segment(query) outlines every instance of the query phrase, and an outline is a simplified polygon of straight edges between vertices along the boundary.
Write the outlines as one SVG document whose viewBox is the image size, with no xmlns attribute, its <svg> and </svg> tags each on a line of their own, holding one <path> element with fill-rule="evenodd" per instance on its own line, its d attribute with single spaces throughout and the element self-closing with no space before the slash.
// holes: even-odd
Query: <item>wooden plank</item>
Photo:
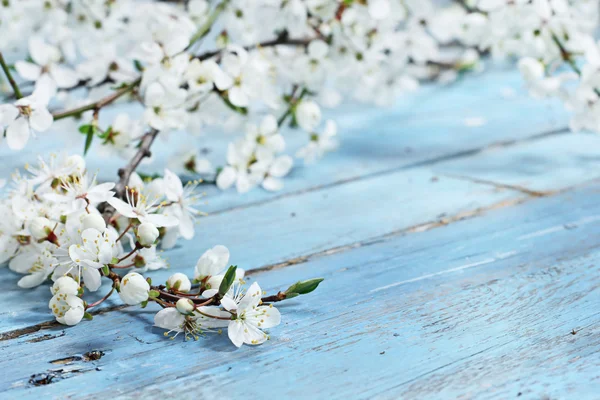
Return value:
<svg viewBox="0 0 600 400">
<path fill-rule="evenodd" d="M 197 259 L 204 250 L 218 244 L 226 244 L 232 255 L 232 262 L 240 263 L 240 267 L 250 270 L 342 246 L 358 243 L 452 215 L 466 213 L 506 201 L 517 201 L 526 196 L 521 193 L 454 179 L 433 180 L 433 175 L 425 169 L 415 169 L 356 181 L 319 191 L 313 191 L 219 214 L 210 215 L 201 219 L 196 236 L 193 241 L 181 241 L 181 245 L 169 251 L 166 255 L 171 263 L 171 269 L 156 271 L 149 274 L 156 282 L 165 280 L 176 271 L 192 272 Z M 0 297 L 0 332 L 19 329 L 45 321 L 50 317 L 45 299 L 49 297 L 48 288 L 44 285 L 28 292 L 22 301 L 14 302 L 14 298 L 20 297 L 24 292 L 15 285 L 20 276 L 8 272 L 4 279 L 0 280 L 0 290 L 7 295 Z M 105 293 L 109 288 L 101 288 L 99 293 Z"/>
<path fill-rule="evenodd" d="M 549 137 L 535 142 L 520 143 L 508 148 L 492 148 L 466 159 L 459 159 L 436 165 L 431 168 L 441 174 L 457 177 L 461 176 L 483 181 L 515 186 L 541 192 L 550 192 L 592 180 L 600 177 L 600 157 L 597 152 L 600 147 L 600 136 L 582 133 Z"/>
<path fill-rule="evenodd" d="M 600 176 L 600 164 L 592 152 L 600 138 L 590 135 L 568 135 L 549 137 L 513 146 L 487 150 L 477 155 L 436 163 L 429 166 L 384 174 L 372 175 L 370 179 L 362 179 L 290 196 L 279 196 L 266 203 L 260 202 L 222 214 L 216 213 L 200 221 L 197 237 L 191 242 L 183 242 L 180 247 L 169 252 L 168 256 L 174 265 L 171 270 L 151 274 L 156 279 L 164 279 L 182 266 L 193 265 L 199 253 L 198 244 L 203 242 L 202 249 L 221 243 L 227 243 L 233 252 L 248 261 L 248 270 L 277 263 L 336 247 L 349 245 L 443 217 L 462 213 L 503 201 L 518 201 L 525 194 L 513 191 L 496 192 L 495 186 L 477 185 L 480 180 L 498 185 L 511 185 L 535 191 L 556 191 Z M 0 319 L 0 333 L 47 321 L 46 305 L 38 301 L 45 296 L 45 288 L 39 288 L 34 294 L 7 311 L 0 312 L 7 317 Z M 13 286 L 19 277 L 12 275 L 0 283 L 0 290 L 19 296 L 21 290 Z M 429 169 L 447 178 L 434 183 Z M 314 234 L 316 220 L 324 228 Z M 8 310 L 11 296 L 3 300 Z M 398 210 L 417 210 L 408 214 Z M 465 176 L 469 175 L 468 179 L 453 179 Z"/>
<path fill-rule="evenodd" d="M 0 359 L 0 367 L 11 373 L 0 376 L 0 390 L 9 398 L 61 397 L 102 398 L 109 387 L 112 396 L 139 397 L 189 393 L 202 398 L 219 392 L 232 399 L 265 396 L 285 398 L 501 398 L 523 396 L 527 398 L 593 398 L 597 392 L 600 315 L 598 309 L 600 278 L 597 233 L 600 226 L 600 206 L 595 199 L 600 190 L 598 185 L 490 212 L 484 217 L 459 222 L 418 234 L 400 235 L 282 269 L 264 272 L 255 277 L 265 288 L 278 289 L 285 283 L 319 274 L 327 279 L 315 294 L 282 305 L 284 323 L 272 331 L 272 340 L 259 348 L 245 347 L 235 352 L 226 338 L 212 337 L 195 342 L 165 341 L 160 330 L 150 327 L 152 312 L 114 313 L 96 316 L 95 321 L 68 329 L 56 328 L 0 343 L 3 351 L 10 351 L 11 358 Z M 31 375 L 59 370 L 52 384 L 34 387 L 28 382 Z M 79 355 L 92 350 L 107 352 L 99 361 L 53 361 Z M 580 330 L 575 336 L 569 333 L 573 328 Z"/>
</svg>

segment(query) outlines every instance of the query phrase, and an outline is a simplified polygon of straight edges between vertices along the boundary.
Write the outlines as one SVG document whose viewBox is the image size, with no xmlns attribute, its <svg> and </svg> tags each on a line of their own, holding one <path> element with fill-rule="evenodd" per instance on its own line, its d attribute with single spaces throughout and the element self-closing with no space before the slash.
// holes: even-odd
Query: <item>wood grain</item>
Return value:
<svg viewBox="0 0 600 400">
<path fill-rule="evenodd" d="M 265 288 L 279 289 L 283 282 L 292 282 L 318 273 L 326 278 L 323 287 L 312 295 L 282 305 L 284 325 L 272 330 L 272 340 L 259 348 L 246 347 L 236 352 L 225 338 L 211 337 L 195 342 L 167 341 L 158 329 L 150 327 L 152 312 L 124 312 L 97 316 L 94 322 L 69 329 L 58 328 L 0 343 L 3 352 L 9 351 L 13 358 L 0 360 L 0 367 L 12 370 L 0 379 L 0 388 L 11 398 L 58 397 L 101 398 L 109 387 L 112 395 L 134 398 L 184 391 L 202 397 L 224 390 L 226 398 L 261 397 L 266 387 L 272 397 L 293 398 L 502 398 L 514 397 L 533 398 L 595 397 L 597 379 L 600 314 L 597 309 L 599 278 L 597 233 L 600 226 L 600 207 L 595 200 L 600 187 L 594 186 L 553 197 L 536 199 L 514 207 L 493 211 L 482 217 L 459 222 L 425 232 L 399 236 L 344 252 L 318 258 L 280 270 L 264 272 L 256 276 Z M 32 387 L 30 375 L 55 373 L 53 384 Z M 85 361 L 84 355 L 95 349 L 107 353 L 98 361 Z"/>
<path fill-rule="evenodd" d="M 340 124 L 342 147 L 316 167 L 296 167 L 281 193 L 273 194 L 257 190 L 244 196 L 207 187 L 208 217 L 201 220 L 196 238 L 168 252 L 172 269 L 151 274 L 157 282 L 177 271 L 191 271 L 200 252 L 220 242 L 230 247 L 233 262 L 254 272 L 250 278 L 273 292 L 298 280 L 321 275 L 327 279 L 317 293 L 282 304 L 283 324 L 272 330 L 272 340 L 259 348 L 245 347 L 237 352 L 225 337 L 210 337 L 196 342 L 166 341 L 159 329 L 151 327 L 154 311 L 141 311 L 111 303 L 91 322 L 67 329 L 50 322 L 44 298 L 49 298 L 48 287 L 37 288 L 25 297 L 15 286 L 18 277 L 4 270 L 0 284 L 0 369 L 0 398 L 104 398 L 211 397 L 217 393 L 227 399 L 268 396 L 275 398 L 534 398 L 594 398 L 599 391 L 598 276 L 600 209 L 597 200 L 600 186 L 591 181 L 599 176 L 596 137 L 570 134 L 565 130 L 567 115 L 557 102 L 541 102 L 525 97 L 518 72 L 497 69 L 447 87 L 427 86 L 419 94 L 401 99 L 394 108 L 379 110 L 356 105 L 328 114 Z M 49 135 L 21 154 L 1 152 L 3 174 L 39 151 L 47 151 L 49 139 L 68 148 L 78 148 L 79 142 Z M 173 133 L 166 140 L 170 147 L 196 143 L 209 149 L 209 157 L 220 158 L 229 137 L 191 139 L 182 133 Z M 121 166 L 122 161 L 93 155 L 88 161 L 91 170 Z M 288 132 L 290 151 L 306 140 L 294 132 Z M 160 143 L 154 156 L 154 166 L 167 162 Z M 108 123 L 117 111 L 134 109 L 115 108 L 100 116 Z M 146 164 L 145 171 L 155 172 L 157 167 Z"/>
</svg>

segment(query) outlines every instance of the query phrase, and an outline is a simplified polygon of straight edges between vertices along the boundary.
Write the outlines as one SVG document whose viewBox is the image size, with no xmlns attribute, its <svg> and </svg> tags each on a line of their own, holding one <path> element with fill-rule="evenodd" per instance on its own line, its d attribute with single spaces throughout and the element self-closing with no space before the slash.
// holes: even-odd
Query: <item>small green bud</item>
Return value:
<svg viewBox="0 0 600 400">
<path fill-rule="evenodd" d="M 307 294 L 315 290 L 318 286 L 325 278 L 315 278 L 308 280 L 304 281 L 300 281 L 292 285 L 287 289 L 285 293 L 287 298 L 294 297 L 298 295 Z"/>
</svg>

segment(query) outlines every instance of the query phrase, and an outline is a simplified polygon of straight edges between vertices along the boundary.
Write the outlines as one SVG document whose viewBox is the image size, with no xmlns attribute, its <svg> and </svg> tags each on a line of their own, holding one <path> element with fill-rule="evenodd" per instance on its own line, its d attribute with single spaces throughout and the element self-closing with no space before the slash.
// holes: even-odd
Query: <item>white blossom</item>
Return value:
<svg viewBox="0 0 600 400">
<path fill-rule="evenodd" d="M 132 305 L 136 305 L 148 300 L 148 294 L 150 287 L 148 283 L 144 277 L 138 273 L 134 272 L 131 272 L 125 275 L 121 281 L 119 295 L 121 299 L 125 304 Z"/>
<path fill-rule="evenodd" d="M 276 308 L 271 305 L 267 306 L 261 306 L 261 301 L 262 291 L 258 283 L 254 282 L 236 305 L 235 308 L 230 310 L 235 312 L 232 319 L 228 326 L 228 336 L 235 346 L 239 347 L 243 344 L 257 345 L 266 341 L 269 337 L 263 330 L 279 325 L 281 318 L 280 313 Z"/>
</svg>

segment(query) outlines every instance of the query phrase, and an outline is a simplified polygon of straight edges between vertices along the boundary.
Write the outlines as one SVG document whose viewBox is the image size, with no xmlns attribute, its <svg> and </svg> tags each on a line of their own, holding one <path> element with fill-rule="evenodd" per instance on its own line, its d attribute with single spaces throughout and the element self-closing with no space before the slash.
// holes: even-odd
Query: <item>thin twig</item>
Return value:
<svg viewBox="0 0 600 400">
<path fill-rule="evenodd" d="M 53 115 L 54 121 L 73 116 L 79 115 L 84 112 L 92 110 L 97 113 L 100 109 L 112 103 L 122 96 L 130 92 L 135 88 L 141 83 L 141 78 L 139 78 L 122 88 L 116 91 L 110 95 L 101 99 L 96 102 L 83 106 L 73 109 L 55 113 Z"/>
<path fill-rule="evenodd" d="M 126 166 L 118 171 L 120 179 L 115 188 L 116 192 L 119 197 L 123 196 L 127 185 L 132 174 L 137 168 L 141 161 L 145 158 L 151 156 L 150 147 L 159 133 L 157 129 L 152 129 L 142 137 L 138 150 L 134 156 Z"/>
<path fill-rule="evenodd" d="M 293 113 L 296 106 L 308 92 L 307 88 L 303 88 L 300 94 L 297 98 L 294 98 L 295 92 L 297 91 L 297 87 L 294 87 L 291 94 L 289 102 L 289 106 L 286 110 L 284 114 L 278 119 L 277 123 L 279 127 L 281 127 L 285 121 L 287 117 Z"/>
<path fill-rule="evenodd" d="M 217 5 L 206 21 L 191 38 L 186 50 L 190 48 L 196 42 L 208 34 L 214 23 L 220 14 L 225 10 L 228 0 L 224 0 L 224 1 Z"/>
<path fill-rule="evenodd" d="M 247 51 L 252 50 L 256 48 L 260 48 L 271 47 L 279 45 L 300 46 L 307 46 L 310 42 L 317 38 L 299 39 L 291 39 L 286 36 L 288 35 L 280 35 L 278 38 L 268 41 L 258 43 L 253 45 L 246 46 L 243 48 Z M 220 54 L 224 49 L 218 49 L 220 50 L 209 51 L 195 57 L 201 61 L 211 58 Z"/>
<path fill-rule="evenodd" d="M 19 88 L 17 84 L 13 78 L 1 52 L 0 53 L 0 65 L 6 76 L 14 92 L 15 98 L 19 99 L 23 97 Z"/>
<path fill-rule="evenodd" d="M 113 286 L 109 292 L 101 299 L 95 302 L 88 305 L 87 304 L 86 310 L 94 307 L 102 303 L 108 299 L 112 294 L 114 291 L 115 287 Z"/>
</svg>

